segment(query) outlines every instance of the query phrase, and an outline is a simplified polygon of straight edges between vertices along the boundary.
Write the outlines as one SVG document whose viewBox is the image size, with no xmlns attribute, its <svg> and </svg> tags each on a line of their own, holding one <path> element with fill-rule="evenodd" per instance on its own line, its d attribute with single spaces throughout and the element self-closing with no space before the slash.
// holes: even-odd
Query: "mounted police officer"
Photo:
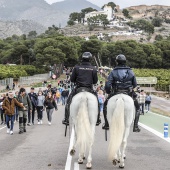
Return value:
<svg viewBox="0 0 170 170">
<path fill-rule="evenodd" d="M 108 77 L 108 81 L 106 83 L 105 89 L 108 94 L 110 94 L 104 104 L 104 107 L 103 112 L 104 116 L 105 124 L 103 124 L 102 129 L 108 130 L 109 128 L 109 126 L 107 118 L 107 104 L 109 99 L 114 95 L 122 93 L 129 95 L 133 98 L 136 109 L 136 111 L 134 123 L 133 132 L 140 132 L 140 130 L 138 126 L 138 124 L 140 113 L 140 107 L 137 100 L 137 96 L 133 89 L 137 86 L 136 78 L 133 72 L 130 67 L 126 66 L 126 57 L 123 55 L 121 54 L 116 57 L 116 61 L 117 65 L 113 70 Z M 112 87 L 112 91 L 111 93 L 111 89 Z"/>
<path fill-rule="evenodd" d="M 76 65 L 73 70 L 72 73 L 70 81 L 75 84 L 75 89 L 74 87 L 70 94 L 67 100 L 67 103 L 65 107 L 65 117 L 62 123 L 66 125 L 70 125 L 69 124 L 70 106 L 73 96 L 82 91 L 87 91 L 93 93 L 97 98 L 97 94 L 93 89 L 93 84 L 95 84 L 98 82 L 97 71 L 95 67 L 91 65 L 90 61 L 92 57 L 92 54 L 89 52 L 84 52 L 82 56 L 82 62 L 80 65 Z M 100 114 L 99 112 L 96 125 L 98 125 L 101 123 Z"/>
</svg>

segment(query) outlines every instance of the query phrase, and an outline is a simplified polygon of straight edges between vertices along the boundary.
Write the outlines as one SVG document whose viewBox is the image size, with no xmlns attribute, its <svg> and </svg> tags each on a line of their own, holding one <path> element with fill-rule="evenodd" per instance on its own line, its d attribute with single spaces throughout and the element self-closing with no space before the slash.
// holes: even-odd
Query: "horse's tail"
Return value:
<svg viewBox="0 0 170 170">
<path fill-rule="evenodd" d="M 92 132 L 89 118 L 88 113 L 88 109 L 87 100 L 88 100 L 85 94 L 83 97 L 82 95 L 82 98 L 80 102 L 82 104 L 80 104 L 78 113 L 77 118 L 77 144 L 79 145 L 80 153 L 85 153 L 86 149 L 86 147 L 89 147 L 90 145 L 90 141 L 94 140 L 92 138 Z"/>
<path fill-rule="evenodd" d="M 113 114 L 110 126 L 110 140 L 108 150 L 108 156 L 109 160 L 113 160 L 118 151 L 119 148 L 122 142 L 123 137 L 124 133 L 124 102 L 122 98 L 118 98 L 116 102 L 116 106 Z"/>
</svg>

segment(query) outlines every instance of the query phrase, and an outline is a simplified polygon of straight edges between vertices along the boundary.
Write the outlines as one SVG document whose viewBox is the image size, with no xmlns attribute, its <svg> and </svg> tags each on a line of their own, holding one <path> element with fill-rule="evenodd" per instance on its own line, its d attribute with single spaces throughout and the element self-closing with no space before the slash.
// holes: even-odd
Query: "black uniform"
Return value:
<svg viewBox="0 0 170 170">
<path fill-rule="evenodd" d="M 97 71 L 95 67 L 90 64 L 92 63 L 88 62 L 83 62 L 79 65 L 76 65 L 73 70 L 72 72 L 71 79 L 70 79 L 72 83 L 74 83 L 76 86 L 72 91 L 69 96 L 67 100 L 67 103 L 65 109 L 65 119 L 63 120 L 63 124 L 69 124 L 69 108 L 73 97 L 79 90 L 82 87 L 86 88 L 89 92 L 91 92 L 95 95 L 97 96 L 98 95 L 94 93 L 93 88 L 93 84 L 96 84 L 98 82 Z"/>
<path fill-rule="evenodd" d="M 95 67 L 90 64 L 92 63 L 88 62 L 83 62 L 79 65 L 76 65 L 73 70 L 72 73 L 71 78 L 71 82 L 76 83 L 77 86 L 79 87 L 83 87 L 92 88 L 92 85 L 97 83 L 98 79 L 97 75 L 97 71 Z"/>
<path fill-rule="evenodd" d="M 137 95 L 136 94 L 133 90 L 137 85 L 136 78 L 133 72 L 130 67 L 128 67 L 124 65 L 118 65 L 118 66 L 114 68 L 112 72 L 110 74 L 106 83 L 105 89 L 108 94 L 110 94 L 106 101 L 105 100 L 103 112 L 104 114 L 105 124 L 103 127 L 103 129 L 109 129 L 109 127 L 107 119 L 107 104 L 109 99 L 114 95 L 120 93 L 124 93 L 130 95 L 134 100 L 134 102 L 137 112 L 140 108 L 138 102 L 136 98 Z M 137 119 L 139 120 L 139 115 Z M 111 87 L 112 89 L 112 94 L 111 91 Z M 136 121 L 137 123 L 139 122 L 137 121 Z"/>
</svg>

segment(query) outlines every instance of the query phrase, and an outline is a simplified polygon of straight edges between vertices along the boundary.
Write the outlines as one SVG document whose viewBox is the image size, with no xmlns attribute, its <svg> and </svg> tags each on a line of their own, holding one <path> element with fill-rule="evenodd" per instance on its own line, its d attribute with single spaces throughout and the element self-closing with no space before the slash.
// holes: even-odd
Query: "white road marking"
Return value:
<svg viewBox="0 0 170 170">
<path fill-rule="evenodd" d="M 74 135 L 75 131 L 74 133 L 74 128 L 72 128 L 72 132 L 71 135 L 69 148 L 68 152 L 67 159 L 65 167 L 65 170 L 70 170 L 71 168 L 72 156 L 70 155 L 70 151 L 72 148 L 73 147 Z"/>
<path fill-rule="evenodd" d="M 140 126 L 154 134 L 164 140 L 170 143 L 170 138 L 164 138 L 164 135 L 161 133 L 145 125 L 141 123 L 138 123 Z"/>
<path fill-rule="evenodd" d="M 76 161 L 74 164 L 74 170 L 79 170 L 79 165 Z"/>
<path fill-rule="evenodd" d="M 1 128 L 0 129 L 1 130 L 2 130 L 7 127 L 5 126 Z"/>
</svg>

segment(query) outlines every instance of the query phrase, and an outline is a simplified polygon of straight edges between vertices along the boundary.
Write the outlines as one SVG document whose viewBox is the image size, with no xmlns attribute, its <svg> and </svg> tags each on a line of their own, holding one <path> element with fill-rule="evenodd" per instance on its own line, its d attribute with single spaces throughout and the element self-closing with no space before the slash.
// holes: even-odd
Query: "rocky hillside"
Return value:
<svg viewBox="0 0 170 170">
<path fill-rule="evenodd" d="M 27 20 L 22 20 L 20 21 L 0 21 L 0 38 L 2 39 L 12 36 L 14 34 L 18 35 L 27 34 L 31 31 L 35 29 L 38 34 L 43 33 L 46 29 L 45 27 L 33 21 Z"/>
</svg>

